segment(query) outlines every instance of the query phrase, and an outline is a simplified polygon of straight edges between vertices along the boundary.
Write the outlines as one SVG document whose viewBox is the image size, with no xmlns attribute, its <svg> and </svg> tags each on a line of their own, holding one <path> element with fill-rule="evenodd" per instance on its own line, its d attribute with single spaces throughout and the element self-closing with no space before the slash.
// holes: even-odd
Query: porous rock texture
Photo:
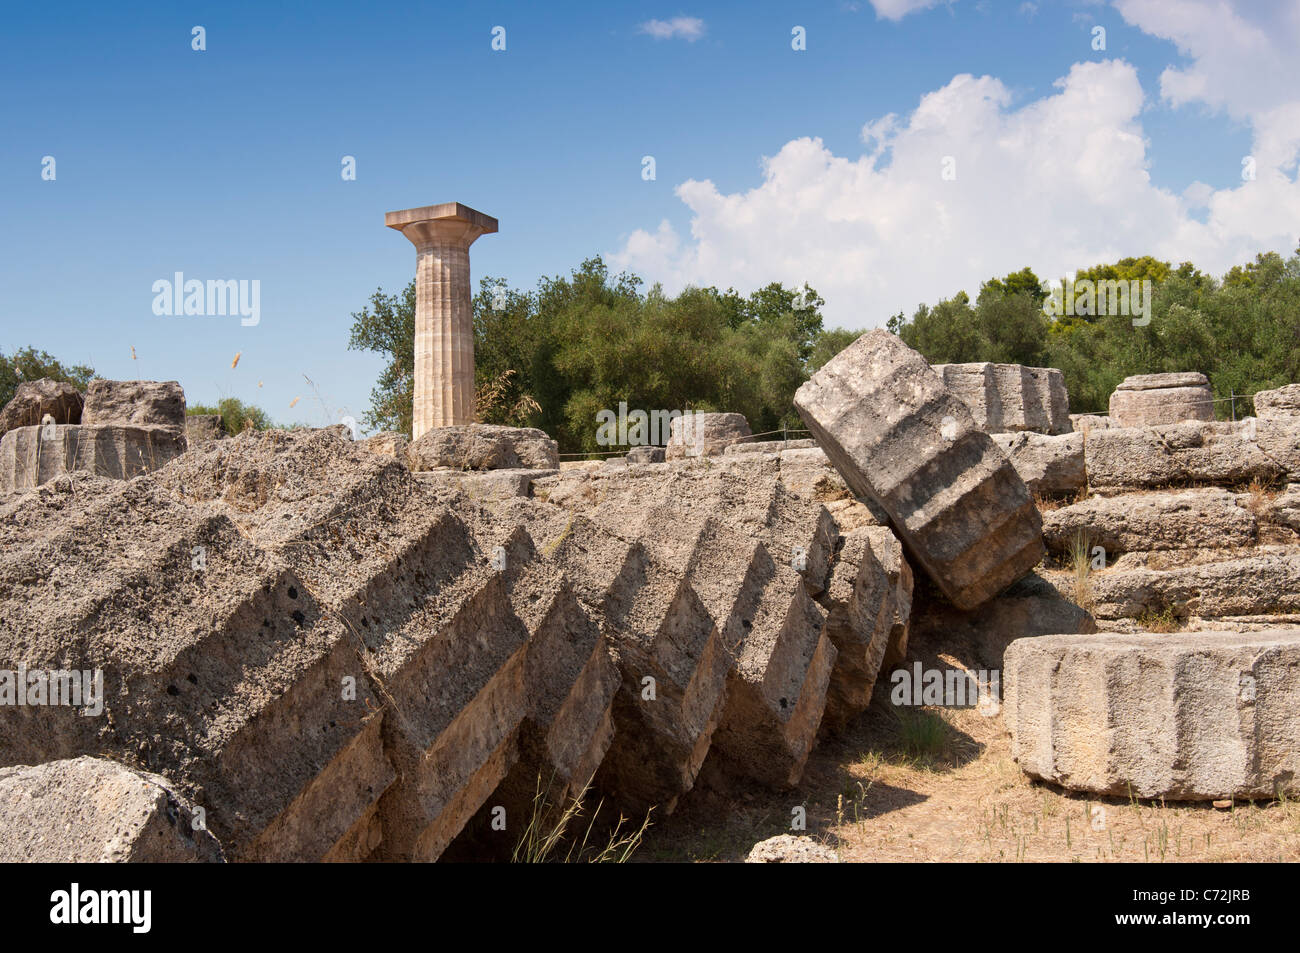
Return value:
<svg viewBox="0 0 1300 953">
<path fill-rule="evenodd" d="M 1053 436 L 1023 432 L 993 434 L 992 439 L 1007 456 L 1018 474 L 1032 494 L 1047 497 L 1074 495 L 1087 485 L 1084 449 L 1085 433 L 1069 433 Z"/>
<path fill-rule="evenodd" d="M 752 432 L 745 416 L 738 413 L 711 413 L 697 412 L 674 418 L 670 424 L 670 435 L 665 450 L 665 459 L 670 461 L 694 457 L 721 455 L 728 447 L 750 440 Z"/>
<path fill-rule="evenodd" d="M 84 399 L 78 390 L 71 384 L 46 378 L 33 381 L 25 381 L 18 384 L 14 396 L 0 411 L 0 435 L 19 427 L 40 425 L 48 414 L 53 424 L 80 424 Z"/>
<path fill-rule="evenodd" d="M 746 858 L 745 863 L 839 863 L 839 858 L 835 851 L 810 837 L 785 834 L 769 838 L 754 845 Z"/>
<path fill-rule="evenodd" d="M 443 468 L 463 470 L 523 469 L 557 469 L 559 465 L 558 444 L 542 431 L 534 428 L 520 428 L 483 424 L 470 424 L 433 428 L 409 445 L 406 452 L 413 472 Z"/>
<path fill-rule="evenodd" d="M 175 381 L 124 381 L 96 379 L 90 381 L 86 391 L 81 423 L 87 425 L 112 425 L 142 427 L 163 427 L 172 429 L 183 435 L 186 429 L 185 396 L 180 384 Z"/>
<path fill-rule="evenodd" d="M 995 596 L 1033 568 L 1044 554 L 1039 515 L 1021 478 L 990 437 L 976 426 L 965 404 L 954 395 L 920 355 L 892 334 L 879 330 L 867 332 L 820 369 L 795 395 L 795 407 L 853 493 L 874 500 L 888 515 L 892 525 L 914 559 L 958 608 L 971 609 Z"/>
<path fill-rule="evenodd" d="M 845 637 L 869 645 L 904 626 L 906 563 L 882 527 L 875 562 L 860 556 L 856 573 L 838 565 L 837 524 L 823 505 L 791 493 L 780 483 L 778 458 L 760 453 L 732 468 L 701 461 L 581 471 L 607 485 L 599 502 L 576 497 L 568 507 L 538 498 L 474 499 L 330 429 L 254 432 L 201 445 L 158 472 L 124 482 L 73 473 L 0 502 L 0 656 L 31 668 L 99 669 L 106 687 L 101 717 L 57 707 L 0 707 L 0 765 L 26 765 L 90 755 L 161 774 L 206 813 L 208 826 L 233 860 L 434 860 L 483 812 L 505 805 L 517 837 L 539 784 L 552 799 L 575 795 L 592 783 L 623 810 L 669 812 L 709 763 L 710 779 L 787 786 L 797 782 L 819 726 L 838 656 L 826 622 L 829 607 L 871 629 Z M 837 569 L 855 580 L 825 592 Z"/>
<path fill-rule="evenodd" d="M 1116 426 L 1123 428 L 1171 425 L 1187 420 L 1209 421 L 1214 419 L 1213 394 L 1205 375 L 1197 372 L 1181 372 L 1138 375 L 1125 378 L 1111 395 L 1109 403 L 1109 416 Z"/>
<path fill-rule="evenodd" d="M 1254 395 L 1254 405 L 1257 417 L 1261 419 L 1292 418 L 1300 417 L 1300 384 L 1289 384 L 1277 389 L 1260 391 Z"/>
<path fill-rule="evenodd" d="M 1004 665 L 1004 708 L 1014 756 L 1029 775 L 1075 790 L 1126 797 L 1204 800 L 1227 798 L 1271 798 L 1300 791 L 1300 629 L 1249 632 L 1201 632 L 1170 634 L 1051 635 L 1017 640 L 1007 649 Z"/>
<path fill-rule="evenodd" d="M 967 405 L 977 426 L 989 434 L 1030 431 L 1045 434 L 1063 434 L 1071 431 L 1068 397 L 1063 374 L 1059 369 L 1029 367 L 1016 364 L 985 363 L 941 364 L 932 366 L 953 393 Z"/>
<path fill-rule="evenodd" d="M 28 766 L 0 767 L 0 863 L 30 862 L 101 863 L 134 862 L 186 863 L 223 861 L 220 845 L 197 819 L 193 804 L 163 777 L 103 759 L 82 757 Z"/>
<path fill-rule="evenodd" d="M 1109 429 L 1088 434 L 1084 448 L 1085 466 L 1090 487 L 1104 491 L 1184 485 L 1246 484 L 1255 479 L 1265 484 L 1300 480 L 1300 418 L 1250 419 L 1235 422 L 1189 421 L 1174 425 Z"/>
</svg>

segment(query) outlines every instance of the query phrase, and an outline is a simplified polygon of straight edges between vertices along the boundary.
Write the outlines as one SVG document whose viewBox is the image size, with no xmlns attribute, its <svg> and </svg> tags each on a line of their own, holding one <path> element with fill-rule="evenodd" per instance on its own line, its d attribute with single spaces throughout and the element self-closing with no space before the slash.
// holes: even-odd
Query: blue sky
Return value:
<svg viewBox="0 0 1300 953">
<path fill-rule="evenodd" d="M 499 218 L 500 230 L 472 247 L 473 277 L 497 276 L 524 288 L 598 253 L 674 290 L 689 282 L 750 289 L 769 280 L 809 280 L 827 297 L 830 322 L 864 328 L 989 276 L 1031 264 L 1046 274 L 1096 263 L 1089 255 L 1158 253 L 1219 269 L 1260 249 L 1291 250 L 1295 237 L 1266 210 L 1294 208 L 1294 159 L 1275 133 L 1291 101 L 1249 36 L 1288 39 L 1275 20 L 1241 40 L 1237 63 L 1209 53 L 1218 30 L 1208 5 L 1199 19 L 1156 3 L 996 2 L 746 3 L 664 5 L 594 3 L 440 4 L 434 3 L 10 4 L 0 32 L 0 286 L 0 350 L 31 345 L 114 378 L 180 379 L 192 404 L 231 395 L 263 405 L 276 420 L 321 424 L 364 411 L 381 359 L 346 350 L 351 318 L 377 286 L 396 292 L 414 276 L 414 248 L 382 223 L 384 211 L 457 200 Z M 236 317 L 156 317 L 151 285 L 179 271 L 194 279 L 259 279 L 261 323 L 243 328 Z M 1240 162 L 1264 138 L 1273 150 L 1272 198 L 1244 190 Z M 1233 92 L 1214 71 L 1250 67 L 1275 96 Z M 967 173 L 946 187 L 929 165 L 948 149 Z M 874 157 L 862 127 L 892 114 L 887 148 Z M 1063 138 L 1021 170 L 1017 158 L 1051 135 Z M 340 178 L 342 156 L 356 156 L 356 181 Z M 191 50 L 192 26 L 206 28 L 206 51 Z M 491 50 L 492 27 L 506 27 L 506 51 Z M 807 29 L 807 50 L 791 50 L 793 26 Z M 1106 51 L 1091 49 L 1091 29 L 1106 27 Z M 645 24 L 684 18 L 662 38 Z M 655 156 L 656 180 L 642 180 L 642 156 Z M 56 159 L 56 180 L 41 179 L 43 156 Z M 1295 5 L 1270 13 L 1291 29 Z"/>
</svg>

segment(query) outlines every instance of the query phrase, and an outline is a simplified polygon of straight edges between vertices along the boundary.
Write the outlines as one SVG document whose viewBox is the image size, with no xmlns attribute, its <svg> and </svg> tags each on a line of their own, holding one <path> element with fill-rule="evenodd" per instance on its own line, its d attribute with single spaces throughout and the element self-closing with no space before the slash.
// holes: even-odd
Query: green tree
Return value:
<svg viewBox="0 0 1300 953">
<path fill-rule="evenodd" d="M 93 368 L 83 365 L 64 365 L 50 354 L 31 347 L 16 349 L 11 355 L 0 354 L 0 408 L 13 399 L 19 383 L 47 378 L 72 384 L 79 390 L 84 392 L 89 382 L 95 375 Z"/>
<path fill-rule="evenodd" d="M 216 405 L 197 405 L 187 406 L 186 415 L 208 415 L 221 414 L 223 428 L 231 437 L 248 429 L 257 430 L 266 430 L 275 427 L 268 414 L 262 409 L 254 405 L 245 403 L 234 397 L 222 398 Z"/>
<path fill-rule="evenodd" d="M 368 306 L 352 314 L 353 325 L 348 346 L 350 350 L 372 351 L 386 356 L 387 361 L 371 394 L 371 406 L 363 415 L 366 425 L 373 429 L 394 431 L 410 436 L 412 432 L 414 377 L 414 348 L 416 285 L 413 279 L 400 294 L 386 295 L 381 288 L 374 291 Z"/>
</svg>

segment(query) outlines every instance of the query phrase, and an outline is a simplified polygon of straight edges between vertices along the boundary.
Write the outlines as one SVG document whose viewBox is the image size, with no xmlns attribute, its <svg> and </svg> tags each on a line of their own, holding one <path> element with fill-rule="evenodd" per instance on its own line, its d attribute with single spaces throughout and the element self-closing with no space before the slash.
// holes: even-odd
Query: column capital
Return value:
<svg viewBox="0 0 1300 953">
<path fill-rule="evenodd" d="M 496 219 L 457 202 L 451 202 L 385 213 L 385 226 L 401 231 L 416 247 L 433 243 L 455 243 L 467 248 L 481 235 L 498 232 L 498 223 Z"/>
</svg>

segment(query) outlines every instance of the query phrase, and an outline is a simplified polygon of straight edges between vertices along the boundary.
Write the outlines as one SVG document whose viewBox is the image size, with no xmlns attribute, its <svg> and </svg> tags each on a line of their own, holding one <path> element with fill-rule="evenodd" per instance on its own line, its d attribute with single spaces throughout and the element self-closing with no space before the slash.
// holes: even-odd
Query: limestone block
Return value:
<svg viewBox="0 0 1300 953">
<path fill-rule="evenodd" d="M 67 473 L 85 472 L 114 479 L 123 480 L 157 470 L 184 452 L 188 446 L 184 435 L 169 427 L 122 425 L 86 425 L 22 426 L 0 436 L 0 491 L 30 488 Z"/>
<path fill-rule="evenodd" d="M 1204 374 L 1193 372 L 1137 375 L 1126 378 L 1110 396 L 1109 415 L 1117 427 L 1163 426 L 1190 420 L 1210 421 L 1214 419 L 1213 393 Z"/>
<path fill-rule="evenodd" d="M 0 767 L 0 862 L 79 863 L 149 862 L 154 863 L 222 862 L 221 845 L 201 824 L 196 831 L 194 805 L 166 778 L 110 761 L 89 757 L 81 757 L 29 766 Z"/>
<path fill-rule="evenodd" d="M 1007 455 L 1016 471 L 1032 493 L 1042 497 L 1060 496 L 1074 494 L 1087 485 L 1085 466 L 1084 433 L 1069 433 L 1053 436 L 1024 432 L 1012 434 L 992 434 L 994 442 Z"/>
<path fill-rule="evenodd" d="M 1174 485 L 1199 484 L 1237 485 L 1256 479 L 1269 484 L 1286 476 L 1288 463 L 1300 468 L 1300 455 L 1295 451 L 1300 440 L 1300 423 L 1286 420 L 1259 422 L 1248 420 L 1234 423 L 1193 421 L 1157 427 L 1128 427 L 1096 431 L 1087 436 L 1084 451 L 1086 471 L 1090 487 L 1106 490 L 1130 488 L 1156 488 Z"/>
<path fill-rule="evenodd" d="M 888 332 L 871 330 L 826 364 L 796 392 L 795 407 L 852 491 L 877 502 L 889 515 L 893 526 L 914 560 L 958 607 L 973 608 L 997 594 L 1033 568 L 1044 555 L 1040 518 L 1022 479 L 988 435 L 976 427 L 966 406 L 948 389 L 921 356 Z"/>
<path fill-rule="evenodd" d="M 1059 434 L 1070 432 L 1069 404 L 1062 371 L 1054 368 L 1037 368 L 1014 364 L 969 363 L 965 364 L 934 365 L 934 369 L 957 397 L 967 404 L 977 426 L 989 433 L 1033 431 L 1044 434 Z"/>
<path fill-rule="evenodd" d="M 1288 418 L 1300 417 L 1300 384 L 1290 384 L 1277 389 L 1260 391 L 1255 394 L 1254 401 L 1256 416 L 1261 419 Z"/>
<path fill-rule="evenodd" d="M 694 413 L 671 420 L 670 435 L 666 449 L 666 459 L 670 461 L 691 457 L 722 455 L 727 447 L 740 442 L 747 442 L 751 437 L 751 429 L 745 417 L 737 413 Z"/>
<path fill-rule="evenodd" d="M 43 378 L 35 381 L 25 381 L 18 384 L 14 397 L 0 411 L 0 435 L 19 427 L 40 425 L 48 414 L 54 424 L 80 424 L 84 399 L 72 384 Z"/>
<path fill-rule="evenodd" d="M 185 394 L 177 381 L 122 381 L 95 379 L 88 384 L 81 423 L 86 425 L 151 426 L 171 428 L 183 435 L 186 429 Z"/>
<path fill-rule="evenodd" d="M 426 432 L 410 445 L 408 452 L 411 470 L 418 471 L 446 468 L 465 470 L 528 469 L 559 469 L 558 443 L 536 428 L 518 428 L 481 424 L 468 425 L 436 427 Z"/>
<path fill-rule="evenodd" d="M 1045 513 L 1043 518 L 1044 536 L 1050 551 L 1065 554 L 1081 535 L 1089 548 L 1102 546 L 1110 563 L 1126 552 L 1237 547 L 1254 545 L 1258 532 L 1257 519 L 1240 495 L 1219 488 L 1205 487 L 1172 492 L 1133 493 L 1110 497 L 1094 497 Z"/>
<path fill-rule="evenodd" d="M 1005 720 L 1012 737 L 1012 753 L 1027 774 L 1074 790 L 1125 797 L 1207 800 L 1226 798 L 1268 798 L 1300 790 L 1300 629 L 1254 632 L 1204 632 L 1165 634 L 1050 635 L 1018 640 L 1007 649 L 1004 666 Z"/>
</svg>

